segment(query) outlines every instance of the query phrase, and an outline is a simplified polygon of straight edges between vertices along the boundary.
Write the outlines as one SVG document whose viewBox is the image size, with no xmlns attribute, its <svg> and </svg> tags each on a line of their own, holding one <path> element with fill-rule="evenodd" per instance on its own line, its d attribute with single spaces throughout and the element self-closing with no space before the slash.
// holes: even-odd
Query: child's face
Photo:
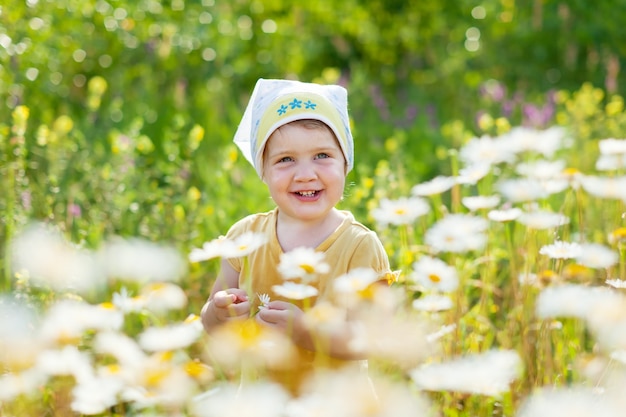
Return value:
<svg viewBox="0 0 626 417">
<path fill-rule="evenodd" d="M 307 221 L 323 220 L 342 198 L 345 182 L 346 163 L 342 152 L 332 132 L 324 126 L 311 127 L 296 123 L 290 123 L 276 130 L 267 141 L 263 165 L 264 180 L 268 186 L 272 198 L 283 214 L 298 220 Z"/>
</svg>

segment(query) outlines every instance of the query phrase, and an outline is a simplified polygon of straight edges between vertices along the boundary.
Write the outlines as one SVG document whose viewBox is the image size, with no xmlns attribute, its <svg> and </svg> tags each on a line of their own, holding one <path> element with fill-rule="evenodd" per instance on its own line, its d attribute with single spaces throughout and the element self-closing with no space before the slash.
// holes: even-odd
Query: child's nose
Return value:
<svg viewBox="0 0 626 417">
<path fill-rule="evenodd" d="M 300 181 L 308 181 L 312 180 L 316 178 L 315 170 L 312 164 L 305 162 L 300 162 L 296 167 L 296 171 L 294 176 L 295 180 Z"/>
</svg>

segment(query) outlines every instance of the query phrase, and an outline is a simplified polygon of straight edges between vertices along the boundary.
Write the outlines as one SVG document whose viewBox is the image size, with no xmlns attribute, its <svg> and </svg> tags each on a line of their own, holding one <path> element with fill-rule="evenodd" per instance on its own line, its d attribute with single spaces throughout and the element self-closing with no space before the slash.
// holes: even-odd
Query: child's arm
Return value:
<svg viewBox="0 0 626 417">
<path fill-rule="evenodd" d="M 260 310 L 256 317 L 258 322 L 288 334 L 296 345 L 308 350 L 315 351 L 322 345 L 325 354 L 335 358 L 347 360 L 354 360 L 365 359 L 366 357 L 363 353 L 358 354 L 351 350 L 349 344 L 353 337 L 349 321 L 332 333 L 324 333 L 324 335 L 313 335 L 304 322 L 304 312 L 293 304 L 282 301 L 273 301 L 268 304 L 267 308 Z M 315 338 L 319 338 L 317 344 Z"/>
<path fill-rule="evenodd" d="M 220 273 L 214 284 L 210 295 L 207 301 L 204 305 L 201 311 L 201 320 L 204 327 L 207 332 L 216 326 L 229 320 L 246 318 L 249 316 L 250 306 L 247 295 L 244 290 L 238 288 L 239 273 L 233 269 L 226 259 L 222 259 Z"/>
</svg>

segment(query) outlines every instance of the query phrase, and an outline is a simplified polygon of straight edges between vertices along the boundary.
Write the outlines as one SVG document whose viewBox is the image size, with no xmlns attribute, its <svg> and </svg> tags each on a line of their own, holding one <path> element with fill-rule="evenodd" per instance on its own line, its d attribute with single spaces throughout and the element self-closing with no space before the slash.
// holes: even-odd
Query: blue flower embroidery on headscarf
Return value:
<svg viewBox="0 0 626 417">
<path fill-rule="evenodd" d="M 280 115 L 284 115 L 286 112 L 288 108 L 287 106 L 283 104 L 278 108 L 277 113 Z"/>
<path fill-rule="evenodd" d="M 298 100 L 297 98 L 294 98 L 292 102 L 288 104 L 291 106 L 291 109 L 300 108 L 301 108 L 302 102 L 302 100 Z"/>
<path fill-rule="evenodd" d="M 310 100 L 309 100 L 305 103 L 305 109 L 313 109 L 313 111 L 316 107 L 316 103 L 315 103 Z"/>
</svg>

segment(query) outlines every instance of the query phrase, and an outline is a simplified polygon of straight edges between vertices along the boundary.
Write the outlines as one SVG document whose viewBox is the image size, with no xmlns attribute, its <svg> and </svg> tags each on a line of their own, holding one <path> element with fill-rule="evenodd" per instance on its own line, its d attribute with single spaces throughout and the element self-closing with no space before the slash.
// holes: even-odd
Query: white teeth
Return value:
<svg viewBox="0 0 626 417">
<path fill-rule="evenodd" d="M 315 193 L 315 191 L 300 191 L 299 194 L 306 197 L 310 197 L 314 195 Z"/>
</svg>

